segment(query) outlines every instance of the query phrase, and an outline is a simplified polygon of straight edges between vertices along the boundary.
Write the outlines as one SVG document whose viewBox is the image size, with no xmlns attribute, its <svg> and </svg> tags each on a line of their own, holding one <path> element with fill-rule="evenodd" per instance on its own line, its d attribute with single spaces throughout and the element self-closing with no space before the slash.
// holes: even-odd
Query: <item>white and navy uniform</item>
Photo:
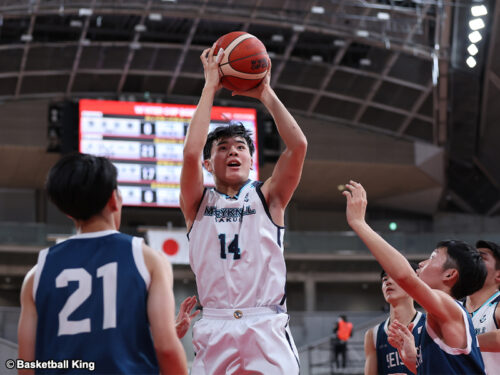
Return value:
<svg viewBox="0 0 500 375">
<path fill-rule="evenodd" d="M 413 374 L 404 364 L 399 355 L 398 350 L 389 344 L 388 339 L 388 329 L 390 318 L 372 328 L 373 329 L 373 343 L 376 350 L 377 360 L 377 375 Z M 416 343 L 418 341 L 418 337 L 422 329 L 421 327 L 425 324 L 425 315 L 418 311 L 412 321 L 414 325 L 412 332 Z"/>
<path fill-rule="evenodd" d="M 497 330 L 499 329 L 495 317 L 495 313 L 500 301 L 500 290 L 494 294 L 479 308 L 471 314 L 474 327 L 477 335 Z M 495 375 L 500 373 L 500 352 L 482 352 L 482 356 L 485 365 L 486 375 Z"/>
<path fill-rule="evenodd" d="M 444 343 L 426 322 L 422 329 L 417 346 L 417 374 L 420 375 L 465 375 L 485 375 L 484 365 L 476 335 L 470 316 L 459 302 L 457 302 L 462 311 L 465 328 L 467 343 L 465 348 L 453 348 Z"/>
<path fill-rule="evenodd" d="M 283 252 L 284 227 L 275 224 L 272 220 L 264 197 L 261 191 L 262 182 L 248 180 L 236 196 L 230 197 L 211 188 L 205 188 L 195 220 L 188 234 L 190 253 L 190 263 L 196 278 L 199 299 L 203 309 L 203 317 L 193 326 L 193 343 L 196 355 L 192 368 L 192 375 L 209 374 L 238 374 L 242 373 L 284 375 L 293 375 L 299 372 L 297 351 L 288 327 L 289 316 L 286 312 L 285 295 L 286 269 Z"/>
<path fill-rule="evenodd" d="M 59 362 L 68 368 L 37 370 L 37 373 L 57 374 L 68 373 L 89 373 L 90 368 L 85 363 L 94 362 L 95 366 L 93 372 L 97 374 L 159 374 L 159 369 L 148 322 L 147 311 L 147 297 L 150 280 L 150 275 L 143 258 L 142 239 L 130 236 L 114 231 L 102 231 L 76 235 L 39 253 L 34 279 L 33 294 L 38 316 L 36 336 L 35 355 L 36 360 L 45 361 L 53 360 Z"/>
</svg>

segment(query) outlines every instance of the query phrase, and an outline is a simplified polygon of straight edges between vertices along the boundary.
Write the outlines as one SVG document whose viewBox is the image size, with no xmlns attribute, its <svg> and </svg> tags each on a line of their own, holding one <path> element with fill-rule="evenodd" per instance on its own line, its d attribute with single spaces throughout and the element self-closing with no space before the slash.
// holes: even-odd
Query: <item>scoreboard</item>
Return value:
<svg viewBox="0 0 500 375">
<path fill-rule="evenodd" d="M 190 105 L 93 100 L 84 99 L 79 101 L 79 151 L 109 158 L 118 169 L 118 185 L 123 197 L 123 204 L 128 206 L 169 207 L 179 207 L 180 176 L 183 159 L 183 148 L 185 135 L 196 106 Z M 251 132 L 255 147 L 253 158 L 253 168 L 250 172 L 250 179 L 258 179 L 257 114 L 254 108 L 222 107 L 214 106 L 211 113 L 210 131 L 219 126 L 241 122 Z M 213 186 L 214 182 L 210 173 L 203 169 L 205 185 Z"/>
</svg>

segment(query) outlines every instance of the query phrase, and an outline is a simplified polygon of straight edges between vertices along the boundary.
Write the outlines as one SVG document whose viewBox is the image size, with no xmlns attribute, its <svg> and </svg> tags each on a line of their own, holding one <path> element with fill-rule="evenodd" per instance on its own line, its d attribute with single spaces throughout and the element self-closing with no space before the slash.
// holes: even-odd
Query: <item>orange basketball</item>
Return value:
<svg viewBox="0 0 500 375">
<path fill-rule="evenodd" d="M 215 57 L 221 47 L 224 51 L 224 56 L 219 65 L 221 76 L 221 82 L 224 87 L 232 91 L 245 91 L 254 88 L 262 81 L 270 67 L 270 60 L 264 45 L 258 38 L 248 33 L 239 31 L 226 34 L 217 40 L 214 52 Z"/>
</svg>

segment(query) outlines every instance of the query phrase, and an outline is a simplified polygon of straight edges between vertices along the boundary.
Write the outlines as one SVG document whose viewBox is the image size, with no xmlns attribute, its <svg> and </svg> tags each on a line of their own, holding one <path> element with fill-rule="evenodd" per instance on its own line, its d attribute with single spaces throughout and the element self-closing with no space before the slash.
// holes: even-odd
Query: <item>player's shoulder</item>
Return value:
<svg viewBox="0 0 500 375">
<path fill-rule="evenodd" d="M 155 250 L 143 242 L 142 244 L 142 248 L 144 259 L 146 266 L 150 272 L 154 272 L 157 269 L 163 270 L 167 270 L 168 272 L 172 272 L 172 268 L 170 262 L 165 254 L 159 251 Z"/>
</svg>

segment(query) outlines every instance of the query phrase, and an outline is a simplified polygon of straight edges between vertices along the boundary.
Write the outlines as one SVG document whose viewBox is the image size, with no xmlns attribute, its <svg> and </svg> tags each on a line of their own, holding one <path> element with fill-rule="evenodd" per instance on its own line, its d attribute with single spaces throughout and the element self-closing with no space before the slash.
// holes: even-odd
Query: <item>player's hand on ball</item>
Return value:
<svg viewBox="0 0 500 375">
<path fill-rule="evenodd" d="M 219 63 L 222 58 L 224 54 L 224 50 L 220 49 L 218 54 L 214 57 L 215 42 L 212 47 L 204 50 L 200 57 L 203 65 L 205 78 L 205 87 L 213 87 L 216 91 L 223 87 L 220 82 Z"/>
<path fill-rule="evenodd" d="M 232 91 L 232 96 L 238 95 L 243 96 L 252 97 L 261 100 L 264 93 L 269 90 L 272 90 L 270 84 L 271 70 L 271 66 L 269 66 L 269 69 L 266 75 L 260 84 L 253 88 L 249 90 L 245 91 Z"/>
</svg>

